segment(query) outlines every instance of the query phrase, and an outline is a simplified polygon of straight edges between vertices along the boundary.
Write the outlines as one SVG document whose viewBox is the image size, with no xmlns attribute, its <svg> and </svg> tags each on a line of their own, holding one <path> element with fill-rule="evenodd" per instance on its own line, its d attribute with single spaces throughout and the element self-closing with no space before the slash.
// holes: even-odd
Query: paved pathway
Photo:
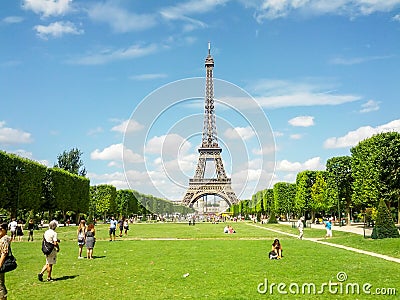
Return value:
<svg viewBox="0 0 400 300">
<path fill-rule="evenodd" d="M 354 224 L 356 225 L 342 226 L 337 226 L 339 225 L 332 226 L 332 230 L 333 232 L 336 231 L 349 232 L 361 235 L 364 235 L 364 229 L 362 224 Z M 325 228 L 324 224 L 313 224 L 312 223 L 311 228 L 320 229 L 325 229 Z M 293 223 L 291 222 L 279 222 L 279 224 L 286 225 L 290 225 Z M 366 233 L 369 235 L 372 233 L 372 228 L 368 228 Z"/>
<path fill-rule="evenodd" d="M 303 238 L 303 240 L 305 240 L 321 244 L 330 246 L 347 250 L 379 258 L 398 263 L 400 264 L 400 259 L 381 254 L 376 253 L 359 249 L 342 245 L 330 243 L 320 239 L 321 238 Z M 298 236 L 294 234 L 288 233 L 274 229 L 261 226 L 254 224 L 250 224 L 246 223 L 250 226 L 252 226 L 281 234 L 290 236 L 295 238 L 299 237 Z M 353 227 L 351 226 L 343 226 L 346 227 Z M 313 225 L 314 229 L 316 225 Z M 344 231 L 346 230 L 342 230 L 340 231 Z"/>
</svg>

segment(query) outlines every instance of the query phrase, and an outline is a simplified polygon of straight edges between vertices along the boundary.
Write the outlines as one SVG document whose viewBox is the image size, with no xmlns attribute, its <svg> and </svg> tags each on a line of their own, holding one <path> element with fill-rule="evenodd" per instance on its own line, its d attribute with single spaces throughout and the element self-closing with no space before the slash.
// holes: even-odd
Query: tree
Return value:
<svg viewBox="0 0 400 300">
<path fill-rule="evenodd" d="M 91 196 L 90 205 L 91 209 L 95 209 L 94 213 L 95 217 L 97 213 L 103 217 L 105 222 L 107 214 L 113 214 L 116 209 L 115 205 L 116 193 L 116 189 L 114 186 L 110 185 L 103 184 L 103 185 L 94 186 L 90 188 L 90 198 Z"/>
<path fill-rule="evenodd" d="M 54 166 L 65 170 L 73 174 L 79 175 L 82 176 L 86 176 L 87 172 L 81 159 L 82 154 L 83 154 L 80 150 L 76 148 L 72 148 L 71 150 L 67 151 L 66 150 L 61 154 L 57 156 L 58 163 L 54 165 Z"/>
<path fill-rule="evenodd" d="M 314 220 L 315 215 L 315 212 L 319 212 L 323 211 L 324 212 L 326 211 L 328 207 L 326 199 L 326 182 L 324 177 L 326 173 L 325 171 L 316 171 L 316 176 L 315 181 L 311 188 L 311 196 L 310 207 L 314 213 L 312 217 L 312 220 Z"/>
<path fill-rule="evenodd" d="M 383 199 L 389 207 L 397 204 L 399 212 L 400 184 L 400 133 L 396 132 L 389 132 L 385 133 L 381 133 L 362 141 L 356 146 L 351 149 L 352 157 L 352 164 L 351 164 L 354 181 L 353 201 L 365 207 L 376 207 L 380 199 Z"/>
<path fill-rule="evenodd" d="M 271 215 L 271 211 L 275 211 L 275 205 L 274 194 L 273 189 L 265 189 L 263 192 L 263 196 L 264 208 L 267 214 L 267 215 Z"/>
<path fill-rule="evenodd" d="M 290 213 L 293 212 L 294 208 L 294 201 L 296 194 L 296 185 L 294 184 L 283 182 L 279 182 L 275 184 L 273 188 L 276 211 L 276 212 L 286 215 L 286 219 L 289 220 L 290 218 Z"/>
<path fill-rule="evenodd" d="M 389 210 L 385 203 L 383 199 L 381 199 L 379 203 L 378 208 L 377 216 L 375 226 L 372 233 L 371 238 L 375 239 L 392 238 L 399 238 L 400 236 L 398 230 L 395 225 Z"/>
<path fill-rule="evenodd" d="M 317 171 L 312 171 L 307 170 L 301 172 L 297 174 L 296 180 L 296 184 L 297 188 L 295 202 L 295 210 L 300 214 L 305 215 L 305 212 L 311 209 L 313 214 L 315 210 L 312 210 L 311 201 L 312 203 L 311 189 L 315 182 Z M 314 215 L 312 215 L 311 218 L 314 219 Z"/>
<path fill-rule="evenodd" d="M 328 206 L 333 207 L 337 206 L 339 211 L 343 207 L 347 215 L 349 221 L 350 219 L 350 209 L 352 204 L 352 200 L 351 198 L 353 190 L 352 185 L 354 180 L 352 176 L 351 161 L 351 156 L 342 156 L 340 157 L 334 157 L 328 160 L 326 165 L 327 177 L 327 194 Z"/>
</svg>

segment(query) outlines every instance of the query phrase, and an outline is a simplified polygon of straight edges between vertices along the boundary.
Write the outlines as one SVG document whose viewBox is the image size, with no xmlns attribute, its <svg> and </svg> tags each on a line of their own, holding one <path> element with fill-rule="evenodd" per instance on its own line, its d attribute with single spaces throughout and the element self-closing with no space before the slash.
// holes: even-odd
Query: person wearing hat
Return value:
<svg viewBox="0 0 400 300">
<path fill-rule="evenodd" d="M 9 248 L 11 242 L 11 238 L 7 235 L 8 224 L 6 223 L 2 223 L 0 227 L 0 268 L 3 264 L 5 259 L 8 254 Z M 5 273 L 0 273 L 0 300 L 4 300 L 7 299 L 7 290 L 5 284 Z"/>
</svg>

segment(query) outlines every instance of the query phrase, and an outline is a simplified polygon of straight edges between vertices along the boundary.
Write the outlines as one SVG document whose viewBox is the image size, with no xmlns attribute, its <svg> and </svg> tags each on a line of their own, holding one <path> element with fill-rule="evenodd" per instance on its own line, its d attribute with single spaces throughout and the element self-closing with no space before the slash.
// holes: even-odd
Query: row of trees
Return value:
<svg viewBox="0 0 400 300">
<path fill-rule="evenodd" d="M 396 132 L 378 134 L 361 142 L 351 149 L 351 156 L 333 157 L 326 162 L 326 171 L 305 171 L 297 173 L 296 184 L 280 182 L 275 184 L 273 188 L 260 191 L 253 195 L 251 200 L 244 200 L 231 207 L 231 211 L 235 214 L 278 214 L 288 216 L 292 214 L 299 215 L 309 213 L 313 220 L 316 213 L 329 214 L 337 213 L 339 215 L 344 211 L 349 219 L 352 208 L 361 212 L 367 208 L 377 208 L 379 202 L 382 198 L 390 210 L 398 210 L 398 221 L 400 217 L 399 207 L 400 195 L 400 134 Z"/>
<path fill-rule="evenodd" d="M 23 215 L 28 211 L 33 211 L 42 215 L 46 210 L 51 214 L 58 210 L 65 216 L 67 211 L 72 210 L 78 214 L 85 212 L 88 208 L 86 199 L 88 199 L 90 182 L 87 178 L 70 173 L 57 167 L 49 168 L 36 162 L 15 155 L 0 151 L 0 197 L 1 201 L 0 208 L 6 210 L 13 217 L 19 217 Z"/>
<path fill-rule="evenodd" d="M 108 215 L 125 216 L 140 215 L 138 216 L 157 215 L 172 215 L 177 213 L 185 215 L 193 212 L 193 209 L 185 206 L 172 204 L 172 202 L 149 195 L 142 194 L 134 190 L 117 190 L 113 185 L 99 185 L 90 187 L 90 195 L 88 217 L 89 219 L 96 218 L 101 218 L 106 219 Z"/>
<path fill-rule="evenodd" d="M 82 175 L 87 174 L 80 159 L 81 152 L 75 148 L 58 156 L 58 162 L 53 168 L 49 168 L 37 162 L 12 154 L 0 150 L 0 215 L 22 219 L 26 219 L 35 216 L 40 219 L 46 217 L 50 219 L 54 217 L 65 220 L 69 218 L 78 220 L 81 215 L 91 218 L 104 218 L 108 215 L 120 216 L 158 214 L 172 214 L 177 213 L 186 214 L 194 211 L 184 206 L 176 205 L 169 201 L 130 190 L 117 190 L 113 185 L 106 185 L 90 186 L 90 180 Z"/>
</svg>

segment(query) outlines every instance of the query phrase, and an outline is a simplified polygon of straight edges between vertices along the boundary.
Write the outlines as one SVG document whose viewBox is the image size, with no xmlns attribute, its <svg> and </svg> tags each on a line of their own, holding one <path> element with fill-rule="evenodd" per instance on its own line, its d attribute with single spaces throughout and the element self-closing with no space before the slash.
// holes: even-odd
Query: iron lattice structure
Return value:
<svg viewBox="0 0 400 300">
<path fill-rule="evenodd" d="M 184 205 L 191 207 L 196 201 L 204 196 L 211 195 L 215 195 L 221 197 L 230 205 L 239 203 L 236 195 L 231 186 L 231 178 L 227 177 L 221 156 L 222 149 L 218 145 L 214 99 L 213 71 L 214 65 L 214 60 L 210 53 L 210 43 L 208 49 L 208 55 L 205 60 L 206 76 L 205 99 L 204 124 L 203 129 L 201 147 L 198 149 L 199 153 L 199 158 L 194 177 L 193 179 L 189 179 L 189 186 L 182 201 Z M 205 178 L 206 164 L 213 162 L 215 169 L 215 178 Z"/>
</svg>

